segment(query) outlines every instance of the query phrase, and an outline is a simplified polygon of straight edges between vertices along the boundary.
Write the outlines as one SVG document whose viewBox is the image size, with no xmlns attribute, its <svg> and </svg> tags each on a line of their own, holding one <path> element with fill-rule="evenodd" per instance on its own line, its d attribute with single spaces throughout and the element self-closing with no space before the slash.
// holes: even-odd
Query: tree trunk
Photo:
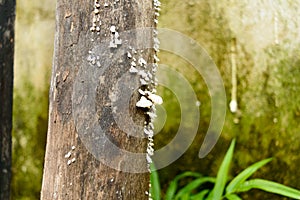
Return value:
<svg viewBox="0 0 300 200">
<path fill-rule="evenodd" d="M 140 82 L 140 77 L 134 72 L 129 75 L 127 73 L 132 65 L 134 54 L 145 59 L 134 60 L 141 69 L 144 61 L 152 62 L 155 51 L 151 48 L 142 47 L 137 52 L 135 46 L 143 39 L 151 45 L 153 40 L 152 36 L 139 38 L 140 31 L 130 31 L 137 28 L 154 27 L 155 10 L 152 0 L 109 0 L 105 1 L 91 0 L 58 0 L 57 5 L 55 46 L 50 93 L 49 122 L 42 189 L 41 194 L 41 199 L 148 199 L 149 181 L 149 173 L 144 170 L 147 166 L 145 153 L 147 146 L 147 138 L 143 137 L 143 126 L 150 120 L 145 113 L 148 108 L 142 109 L 135 106 L 139 98 L 136 85 Z M 144 155 L 143 159 L 136 160 L 124 154 L 121 149 Z M 125 90 L 133 94 L 127 94 L 128 105 L 125 105 L 119 95 L 125 95 Z M 124 129 L 133 131 L 138 137 L 129 136 Z M 149 89 L 153 86 L 142 84 L 141 89 Z M 137 126 L 134 130 L 129 125 L 133 121 Z M 112 144 L 116 145 L 119 149 L 110 148 Z M 129 111 L 123 110 L 124 106 L 129 108 Z M 88 131 L 97 127 L 97 131 Z M 125 79 L 119 82 L 126 73 Z M 129 32 L 122 35 L 125 30 Z M 96 120 L 90 123 L 94 117 Z M 109 65 L 106 69 L 104 65 Z M 118 94 L 114 93 L 118 89 Z M 118 102 L 118 106 L 113 107 Z"/>
<path fill-rule="evenodd" d="M 12 119 L 13 79 L 13 72 L 14 50 L 14 31 L 15 9 L 15 0 L 5 0 L 0 2 L 0 199 L 10 199 L 10 192 L 11 170 L 11 141 Z"/>
</svg>

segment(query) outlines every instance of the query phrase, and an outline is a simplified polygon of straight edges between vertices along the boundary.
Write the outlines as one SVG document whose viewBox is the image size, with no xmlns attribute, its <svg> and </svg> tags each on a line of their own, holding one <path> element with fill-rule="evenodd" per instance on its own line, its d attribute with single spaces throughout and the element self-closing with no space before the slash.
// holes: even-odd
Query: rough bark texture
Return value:
<svg viewBox="0 0 300 200">
<path fill-rule="evenodd" d="M 15 8 L 15 0 L 5 0 L 0 2 L 0 199 L 10 199 L 10 190 L 11 168 L 11 141 L 12 119 L 12 109 L 13 75 L 14 47 L 14 30 Z"/>
<path fill-rule="evenodd" d="M 93 24 L 94 0 L 58 0 L 57 5 L 55 47 L 50 93 L 49 123 L 41 199 L 129 199 L 148 199 L 147 192 L 149 188 L 149 173 L 137 174 L 127 173 L 112 169 L 98 161 L 85 147 L 76 130 L 72 112 L 72 93 L 76 76 L 82 63 L 88 56 L 89 50 L 103 40 L 110 40 L 111 34 L 110 27 L 116 24 L 119 32 L 142 27 L 153 27 L 154 12 L 152 1 L 148 0 L 108 0 L 106 6 L 101 0 L 100 4 L 101 30 L 99 34 L 90 30 Z M 118 127 L 114 121 L 112 114 L 111 107 L 107 106 L 108 96 L 108 88 L 115 84 L 118 77 L 131 67 L 124 55 L 119 62 L 104 73 L 105 84 L 97 92 L 96 105 L 100 118 L 100 124 L 107 133 L 109 138 L 120 147 L 130 151 L 134 149 L 135 152 L 145 152 L 148 140 L 128 137 Z M 145 114 L 134 106 L 139 95 L 133 95 L 130 110 L 136 124 L 142 125 L 146 119 Z M 153 56 L 153 51 L 147 51 L 144 55 L 149 61 Z M 68 152 L 72 152 L 69 159 L 65 157 Z M 71 158 L 75 158 L 72 163 L 67 163 Z M 114 157 L 118 159 L 122 162 L 122 158 Z"/>
</svg>

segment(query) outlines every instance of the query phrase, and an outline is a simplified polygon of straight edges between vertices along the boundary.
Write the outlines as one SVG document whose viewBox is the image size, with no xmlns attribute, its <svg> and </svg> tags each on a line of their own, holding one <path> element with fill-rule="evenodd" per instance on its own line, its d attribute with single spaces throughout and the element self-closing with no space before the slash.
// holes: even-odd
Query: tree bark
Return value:
<svg viewBox="0 0 300 200">
<path fill-rule="evenodd" d="M 96 74 L 94 68 L 84 68 L 88 60 L 92 62 L 94 66 L 101 68 L 100 62 L 111 59 L 120 46 L 125 46 L 126 42 L 123 37 L 123 44 L 118 43 L 112 45 L 104 42 L 113 40 L 117 33 L 143 27 L 154 27 L 154 8 L 152 0 L 109 0 L 105 1 L 81 0 L 77 1 L 71 0 L 58 0 L 57 5 L 55 46 L 50 93 L 49 118 L 47 141 L 41 199 L 144 199 L 148 199 L 149 181 L 149 173 L 130 173 L 114 169 L 99 161 L 101 156 L 97 157 L 97 151 L 93 152 L 87 146 L 85 139 L 80 133 L 80 128 L 74 118 L 74 105 L 78 95 L 75 91 L 77 86 L 83 93 L 88 89 L 77 85 L 76 80 L 84 84 Z M 114 110 L 111 104 L 112 99 L 111 92 L 120 77 L 129 70 L 131 60 L 125 55 L 121 55 L 99 78 L 99 85 L 96 90 L 95 105 L 88 105 L 92 107 L 96 107 L 99 124 L 107 137 L 120 148 L 133 152 L 145 152 L 147 147 L 147 139 L 134 137 L 126 135 L 116 122 L 113 115 Z M 135 91 L 130 100 L 129 111 L 135 123 L 142 127 L 148 119 L 143 110 L 136 107 L 136 103 L 139 99 L 139 94 Z M 90 51 L 105 43 L 107 48 L 97 62 L 89 57 Z M 107 155 L 111 156 L 112 162 L 121 164 L 126 162 L 126 158 L 107 148 Z M 153 58 L 154 49 L 147 49 L 139 51 L 149 63 Z M 123 82 L 125 86 L 140 79 L 136 76 L 131 79 L 127 79 Z M 146 156 L 142 163 L 131 163 L 135 166 L 146 167 Z M 122 124 L 129 123 L 130 119 L 126 117 L 120 118 Z M 93 113 L 80 113 L 76 114 L 93 118 Z M 86 73 L 86 77 L 82 77 L 82 73 Z M 143 131 L 139 134 L 143 135 Z"/>
<path fill-rule="evenodd" d="M 14 50 L 14 31 L 15 9 L 15 0 L 5 0 L 0 2 L 0 199 L 10 199 L 11 166 L 11 146 L 12 116 L 13 82 L 13 72 Z"/>
</svg>

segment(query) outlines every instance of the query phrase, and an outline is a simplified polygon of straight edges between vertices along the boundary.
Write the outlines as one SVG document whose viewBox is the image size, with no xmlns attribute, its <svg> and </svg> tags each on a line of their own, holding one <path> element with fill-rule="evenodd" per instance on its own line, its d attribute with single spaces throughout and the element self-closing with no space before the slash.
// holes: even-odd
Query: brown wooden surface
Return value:
<svg viewBox="0 0 300 200">
<path fill-rule="evenodd" d="M 12 114 L 13 72 L 14 50 L 14 31 L 15 9 L 15 0 L 5 0 L 0 2 L 0 199 L 3 200 L 10 199 L 10 190 L 11 168 L 11 142 L 12 118 Z"/>
<path fill-rule="evenodd" d="M 70 200 L 79 199 L 136 199 L 140 200 L 149 198 L 146 194 L 149 188 L 149 173 L 136 174 L 132 173 L 127 173 L 112 169 L 103 164 L 87 151 L 76 131 L 74 120 L 72 114 L 72 93 L 75 79 L 83 60 L 87 58 L 89 50 L 100 40 L 110 40 L 110 29 L 111 25 L 117 25 L 119 32 L 126 30 L 130 30 L 139 27 L 154 27 L 153 21 L 154 13 L 153 4 L 151 0 L 106 0 L 109 6 L 104 8 L 104 1 L 100 1 L 100 15 L 102 22 L 100 35 L 93 33 L 90 29 L 92 25 L 94 2 L 93 0 L 81 0 L 77 1 L 71 0 L 58 0 L 57 5 L 55 46 L 50 93 L 49 122 L 42 189 L 41 194 L 41 199 L 47 200 L 58 199 Z M 111 138 L 123 148 L 140 152 L 146 152 L 147 140 L 143 139 L 138 140 L 132 137 L 128 137 L 113 123 L 113 119 L 109 111 L 106 116 L 102 108 L 109 109 L 104 105 L 108 95 L 101 90 L 97 92 L 97 106 L 102 114 L 99 122 L 105 118 L 109 126 L 105 128 Z M 107 87 L 115 83 L 117 78 L 116 73 L 122 73 L 129 69 L 130 65 L 126 65 L 126 57 L 123 57 L 124 60 L 104 74 Z M 135 107 L 135 103 L 130 103 L 130 109 L 134 116 L 135 123 L 142 125 L 146 118 L 143 112 Z M 68 165 L 68 159 L 64 156 L 71 150 L 71 158 L 75 158 L 74 162 Z M 153 55 L 153 51 L 149 51 L 145 54 L 149 61 Z M 137 101 L 138 95 L 133 95 L 133 102 Z"/>
</svg>

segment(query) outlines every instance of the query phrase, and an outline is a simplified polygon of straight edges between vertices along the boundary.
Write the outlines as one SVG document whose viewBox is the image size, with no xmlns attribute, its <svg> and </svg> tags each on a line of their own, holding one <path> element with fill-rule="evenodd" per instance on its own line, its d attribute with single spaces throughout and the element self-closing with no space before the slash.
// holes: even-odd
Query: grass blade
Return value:
<svg viewBox="0 0 300 200">
<path fill-rule="evenodd" d="M 191 196 L 191 200 L 204 200 L 205 197 L 209 192 L 211 190 L 207 189 L 205 190 L 204 190 L 195 195 Z"/>
<path fill-rule="evenodd" d="M 170 184 L 166 192 L 165 199 L 166 200 L 173 200 L 177 189 L 178 183 L 179 180 L 184 178 L 187 177 L 194 177 L 198 178 L 203 176 L 199 173 L 193 172 L 186 172 L 176 176 Z"/>
<path fill-rule="evenodd" d="M 189 194 L 187 195 L 191 196 L 191 192 L 198 187 L 205 183 L 209 182 L 213 183 L 215 182 L 215 178 L 209 177 L 202 177 L 200 178 L 199 178 L 195 180 L 188 184 L 180 190 L 178 192 L 176 196 L 175 195 L 175 199 L 179 199 L 183 197 L 184 195 Z"/>
<path fill-rule="evenodd" d="M 260 179 L 255 179 L 244 182 L 243 184 L 241 184 L 237 191 L 238 192 L 244 192 L 248 191 L 252 189 L 258 189 L 263 190 L 267 192 L 278 194 L 283 196 L 296 199 L 300 199 L 300 190 L 295 189 L 278 183 L 271 181 Z"/>
<path fill-rule="evenodd" d="M 252 165 L 248 167 L 236 176 L 229 184 L 226 188 L 226 194 L 235 193 L 235 191 L 238 187 L 238 186 L 244 182 L 254 173 L 260 168 L 272 160 L 272 158 L 268 158 L 261 161 L 257 162 Z"/>
<path fill-rule="evenodd" d="M 216 182 L 214 187 L 209 197 L 209 199 L 217 200 L 221 200 L 222 198 L 226 183 L 229 169 L 233 154 L 235 145 L 235 138 L 231 143 L 231 144 L 226 154 L 218 171 L 217 177 L 216 178 Z"/>
<path fill-rule="evenodd" d="M 235 194 L 228 194 L 230 195 L 226 195 L 226 198 L 229 200 L 242 200 L 240 197 Z"/>
<path fill-rule="evenodd" d="M 151 196 L 153 199 L 154 200 L 160 200 L 160 183 L 159 179 L 158 174 L 153 163 L 151 163 L 150 166 L 151 171 L 150 180 L 151 184 L 150 191 Z"/>
</svg>

